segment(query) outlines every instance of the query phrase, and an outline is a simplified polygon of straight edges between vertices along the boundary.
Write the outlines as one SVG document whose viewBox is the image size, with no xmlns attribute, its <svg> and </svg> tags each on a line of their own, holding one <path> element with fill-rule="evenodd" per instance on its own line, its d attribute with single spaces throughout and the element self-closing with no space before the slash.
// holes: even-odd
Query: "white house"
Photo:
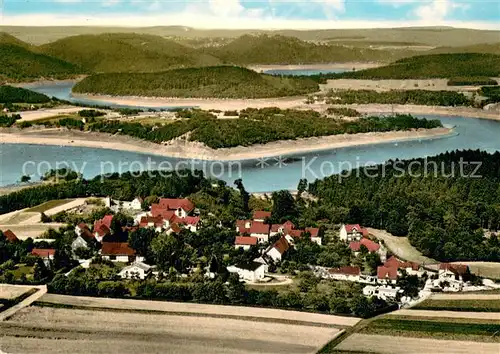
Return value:
<svg viewBox="0 0 500 354">
<path fill-rule="evenodd" d="M 288 242 L 285 237 L 281 237 L 280 239 L 266 249 L 265 254 L 272 259 L 275 263 L 281 262 L 282 257 L 290 247 L 289 243 Z"/>
<path fill-rule="evenodd" d="M 362 239 L 364 235 L 367 235 L 367 230 L 362 228 L 359 224 L 343 224 L 340 230 L 339 237 L 342 241 L 347 242 L 358 241 Z"/>
<path fill-rule="evenodd" d="M 248 250 L 253 246 L 256 246 L 258 242 L 258 239 L 254 237 L 246 236 L 237 236 L 235 240 L 235 249 L 239 249 Z"/>
<path fill-rule="evenodd" d="M 332 268 L 328 270 L 328 278 L 336 280 L 352 281 L 359 282 L 361 276 L 361 272 L 359 267 L 351 266 L 347 266 L 343 267 L 337 268 Z"/>
<path fill-rule="evenodd" d="M 139 279 L 143 280 L 150 275 L 151 271 L 153 267 L 145 263 L 136 261 L 130 265 L 125 267 L 120 271 L 118 275 L 123 279 Z"/>
<path fill-rule="evenodd" d="M 368 285 L 363 288 L 363 294 L 366 296 L 374 296 L 380 299 L 385 300 L 396 300 L 398 295 L 403 293 L 403 290 L 399 288 L 401 287 L 381 286 L 376 286 Z"/>
<path fill-rule="evenodd" d="M 125 201 L 113 200 L 114 203 L 118 205 L 118 209 L 133 210 L 139 211 L 143 209 L 142 208 L 143 199 L 139 197 L 136 197 L 135 199 L 129 202 L 130 201 Z"/>
<path fill-rule="evenodd" d="M 262 281 L 265 277 L 265 265 L 261 263 L 257 262 L 253 262 L 246 264 L 239 264 L 227 267 L 227 270 L 231 273 L 238 273 L 240 280 L 251 281 L 249 282 Z"/>
<path fill-rule="evenodd" d="M 463 281 L 463 276 L 468 274 L 469 270 L 467 265 L 457 264 L 445 263 L 441 263 L 439 268 L 438 275 L 439 280 L 444 281 Z"/>
<path fill-rule="evenodd" d="M 395 284 L 397 283 L 398 275 L 398 268 L 394 266 L 389 267 L 383 266 L 378 266 L 377 269 L 377 281 L 381 284 Z"/>
<path fill-rule="evenodd" d="M 126 263 L 137 262 L 144 262 L 144 257 L 136 255 L 135 251 L 129 247 L 128 243 L 112 242 L 103 242 L 101 250 L 101 255 L 103 259 L 110 260 L 114 262 L 122 262 Z"/>
<path fill-rule="evenodd" d="M 77 238 L 72 242 L 71 247 L 73 251 L 74 251 L 80 248 L 88 248 L 88 244 L 87 241 L 84 240 L 82 236 L 77 236 Z"/>
</svg>

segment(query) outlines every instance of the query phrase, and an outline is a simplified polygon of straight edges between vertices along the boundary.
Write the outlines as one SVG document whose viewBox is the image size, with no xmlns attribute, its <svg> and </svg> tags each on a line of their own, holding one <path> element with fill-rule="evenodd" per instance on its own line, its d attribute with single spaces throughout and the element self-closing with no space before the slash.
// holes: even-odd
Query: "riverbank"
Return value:
<svg viewBox="0 0 500 354">
<path fill-rule="evenodd" d="M 89 132 L 72 131 L 60 129 L 15 131 L 11 133 L 0 133 L 0 141 L 5 144 L 29 144 L 84 147 L 126 151 L 184 159 L 192 159 L 212 161 L 229 161 L 258 159 L 264 157 L 297 155 L 346 147 L 412 140 L 418 140 L 442 137 L 452 135 L 454 130 L 447 128 L 434 128 L 436 129 L 404 131 L 378 132 L 355 134 L 348 134 L 280 141 L 246 147 L 241 146 L 232 148 L 212 149 L 199 142 L 193 142 L 177 139 L 161 145 L 126 136 Z"/>
<path fill-rule="evenodd" d="M 353 69 L 360 70 L 378 67 L 384 65 L 384 63 L 370 62 L 346 62 L 342 63 L 332 63 L 316 64 L 294 65 L 250 65 L 246 68 L 259 72 L 264 72 L 270 70 L 330 70 L 347 69 L 350 71 Z"/>
</svg>

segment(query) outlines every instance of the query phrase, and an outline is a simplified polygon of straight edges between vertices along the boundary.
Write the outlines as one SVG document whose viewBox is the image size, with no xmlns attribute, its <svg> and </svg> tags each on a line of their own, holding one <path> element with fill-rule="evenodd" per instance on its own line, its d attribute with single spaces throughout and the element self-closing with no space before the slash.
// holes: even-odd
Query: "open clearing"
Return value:
<svg viewBox="0 0 500 354">
<path fill-rule="evenodd" d="M 338 316 L 292 311 L 251 307 L 225 306 L 156 301 L 143 300 L 121 299 L 99 298 L 74 296 L 47 294 L 40 299 L 40 302 L 53 304 L 100 309 L 134 310 L 141 311 L 156 311 L 177 314 L 214 316 L 215 317 L 225 317 L 257 319 L 258 318 L 278 321 L 291 321 L 319 325 L 337 327 L 346 327 L 353 326 L 359 322 L 360 318 Z"/>
<path fill-rule="evenodd" d="M 54 208 L 67 204 L 73 201 L 73 199 L 62 199 L 60 200 L 52 200 L 39 205 L 31 208 L 26 211 L 29 212 L 36 212 L 41 213 L 51 209 Z"/>
<path fill-rule="evenodd" d="M 370 228 L 368 228 L 368 232 L 378 239 L 383 240 L 385 244 L 391 252 L 403 260 L 416 262 L 425 265 L 431 264 L 435 264 L 440 263 L 433 259 L 423 256 L 421 252 L 411 245 L 407 237 L 400 237 L 394 236 L 386 231 Z"/>
<path fill-rule="evenodd" d="M 483 277 L 496 279 L 500 279 L 500 262 L 464 262 L 468 265 L 471 272 L 479 276 Z M 455 263 L 465 263 L 463 262 L 452 262 Z"/>
<path fill-rule="evenodd" d="M 396 337 L 384 335 L 379 335 L 359 334 L 357 333 L 352 335 L 338 345 L 335 349 L 339 350 L 363 352 L 390 354 L 398 353 L 413 354 L 431 353 L 436 354 L 468 354 L 472 353 L 491 354 L 498 354 L 499 350 L 499 343 L 485 343 L 465 341 L 435 340 L 437 339 L 416 338 Z"/>
<path fill-rule="evenodd" d="M 190 353 L 314 353 L 324 344 L 340 333 L 338 329 L 332 328 L 276 323 L 267 325 L 257 321 L 189 316 L 171 316 L 167 314 L 149 314 L 129 312 L 118 312 L 57 308 L 42 308 L 34 306 L 20 310 L 9 320 L 0 324 L 0 349 L 6 352 L 41 353 Z"/>
</svg>

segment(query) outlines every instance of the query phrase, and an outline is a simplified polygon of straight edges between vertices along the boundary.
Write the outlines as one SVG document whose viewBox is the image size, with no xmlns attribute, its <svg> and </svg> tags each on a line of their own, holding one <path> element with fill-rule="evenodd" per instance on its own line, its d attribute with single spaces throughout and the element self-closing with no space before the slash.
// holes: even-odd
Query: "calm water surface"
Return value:
<svg viewBox="0 0 500 354">
<path fill-rule="evenodd" d="M 46 171 L 52 168 L 67 166 L 82 173 L 88 178 L 104 173 L 134 171 L 149 169 L 194 168 L 201 169 L 208 175 L 223 179 L 232 184 L 235 179 L 242 178 L 247 189 L 253 192 L 287 189 L 295 189 L 300 178 L 307 178 L 311 181 L 360 165 L 382 163 L 390 159 L 405 159 L 429 156 L 458 149 L 480 149 L 491 152 L 500 151 L 500 122 L 460 117 L 447 117 L 425 116 L 429 118 L 438 118 L 445 124 L 455 126 L 456 135 L 432 139 L 407 141 L 396 143 L 387 143 L 343 148 L 296 156 L 284 161 L 276 156 L 268 159 L 228 163 L 185 160 L 113 150 L 73 147 L 30 145 L 0 144 L 0 186 L 17 183 L 23 174 L 30 174 L 35 182 Z M 44 85 L 27 85 L 30 89 L 66 100 L 88 104 L 109 104 L 104 101 L 99 101 L 73 98 L 70 91 L 75 82 L 63 82 Z M 279 71 L 275 70 L 267 73 L 283 74 L 308 75 L 319 73 L 319 70 L 309 70 Z"/>
</svg>

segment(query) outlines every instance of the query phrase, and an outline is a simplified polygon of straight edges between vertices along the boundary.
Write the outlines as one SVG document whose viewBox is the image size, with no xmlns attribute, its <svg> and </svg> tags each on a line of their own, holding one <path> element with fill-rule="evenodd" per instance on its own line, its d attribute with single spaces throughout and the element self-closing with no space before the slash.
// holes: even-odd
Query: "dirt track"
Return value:
<svg viewBox="0 0 500 354">
<path fill-rule="evenodd" d="M 335 349 L 348 351 L 390 354 L 398 353 L 413 354 L 431 353 L 434 354 L 468 354 L 472 353 L 491 354 L 499 354 L 499 347 L 498 343 L 487 343 L 463 341 L 456 341 L 416 338 L 397 337 L 381 335 L 353 334 L 338 345 Z"/>
<path fill-rule="evenodd" d="M 8 321 L 1 324 L 0 336 L 0 350 L 11 353 L 181 353 L 313 353 L 341 332 L 336 329 L 330 328 L 274 323 L 267 324 L 260 322 L 222 318 L 214 318 L 191 316 L 171 316 L 167 314 L 150 314 L 71 309 L 30 307 L 20 311 Z"/>
</svg>

